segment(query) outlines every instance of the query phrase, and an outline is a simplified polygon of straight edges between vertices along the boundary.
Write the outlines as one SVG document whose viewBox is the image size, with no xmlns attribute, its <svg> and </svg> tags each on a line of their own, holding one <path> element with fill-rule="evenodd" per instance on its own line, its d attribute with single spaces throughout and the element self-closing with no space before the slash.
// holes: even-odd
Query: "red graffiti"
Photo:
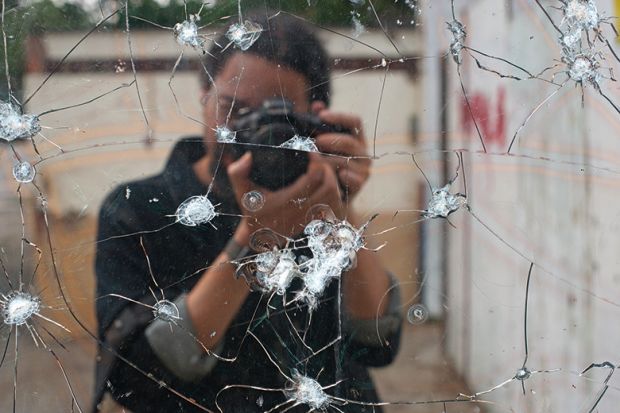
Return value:
<svg viewBox="0 0 620 413">
<path fill-rule="evenodd" d="M 497 90 L 497 96 L 495 104 L 495 113 L 491 116 L 491 106 L 490 99 L 481 92 L 476 92 L 468 94 L 471 110 L 471 114 L 464 97 L 462 97 L 461 108 L 461 128 L 468 134 L 477 138 L 472 116 L 476 121 L 484 141 L 487 146 L 495 144 L 503 148 L 506 142 L 505 89 L 500 86 Z"/>
</svg>

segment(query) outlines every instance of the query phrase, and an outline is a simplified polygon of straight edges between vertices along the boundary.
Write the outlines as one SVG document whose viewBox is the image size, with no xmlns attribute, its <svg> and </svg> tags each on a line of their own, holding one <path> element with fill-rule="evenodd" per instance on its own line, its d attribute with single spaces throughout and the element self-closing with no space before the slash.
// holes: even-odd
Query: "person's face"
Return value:
<svg viewBox="0 0 620 413">
<path fill-rule="evenodd" d="M 284 67 L 280 67 L 275 63 L 251 54 L 236 53 L 228 61 L 223 69 L 215 79 L 215 85 L 205 92 L 203 113 L 204 121 L 206 125 L 204 137 L 210 153 L 214 153 L 213 149 L 216 143 L 215 129 L 219 126 L 227 126 L 235 117 L 235 113 L 242 108 L 258 108 L 265 100 L 284 97 L 293 103 L 295 112 L 308 112 L 310 108 L 308 97 L 308 82 L 303 75 L 295 71 Z"/>
</svg>

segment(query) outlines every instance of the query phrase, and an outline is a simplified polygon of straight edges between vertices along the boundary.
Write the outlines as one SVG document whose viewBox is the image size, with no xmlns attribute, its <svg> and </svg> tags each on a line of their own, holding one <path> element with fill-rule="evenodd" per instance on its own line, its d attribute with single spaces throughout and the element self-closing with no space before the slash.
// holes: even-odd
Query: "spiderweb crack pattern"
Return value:
<svg viewBox="0 0 620 413">
<path fill-rule="evenodd" d="M 218 391 L 215 404 L 221 395 L 231 390 L 251 387 L 255 390 L 281 393 L 286 399 L 281 405 L 263 407 L 265 412 L 288 411 L 300 406 L 307 411 L 346 411 L 350 408 L 402 405 L 414 408 L 423 405 L 439 406 L 477 404 L 501 409 L 500 404 L 488 397 L 514 381 L 521 382 L 522 392 L 526 396 L 526 382 L 536 375 L 567 374 L 576 380 L 597 369 L 610 370 L 588 409 L 594 412 L 609 390 L 618 391 L 610 382 L 616 364 L 612 361 L 593 363 L 579 374 L 566 369 L 531 370 L 528 366 L 528 303 L 532 274 L 566 283 L 570 289 L 603 301 L 590 287 L 582 289 L 570 279 L 544 266 L 492 226 L 477 202 L 477 190 L 468 195 L 464 157 L 476 153 L 467 149 L 441 149 L 458 157 L 455 177 L 432 181 L 416 159 L 426 153 L 415 150 L 407 152 L 429 188 L 429 202 L 421 209 L 398 209 L 395 214 L 412 211 L 420 215 L 411 223 L 370 229 L 370 220 L 360 227 L 353 226 L 347 219 L 325 218 L 310 220 L 304 229 L 304 239 L 292 240 L 275 233 L 258 234 L 274 241 L 255 240 L 255 254 L 242 261 L 232 263 L 251 286 L 266 296 L 266 314 L 254 314 L 242 338 L 255 340 L 286 383 L 281 389 L 231 383 Z M 453 227 L 449 231 L 462 231 L 462 221 L 467 220 L 489 233 L 517 256 L 530 262 L 525 289 L 524 327 L 524 360 L 511 377 L 488 389 L 471 394 L 463 393 L 454 398 L 373 402 L 354 400 L 337 394 L 338 385 L 347 379 L 345 370 L 332 384 L 321 384 L 321 377 L 303 373 L 303 363 L 324 352 L 333 351 L 336 357 L 344 344 L 341 331 L 323 347 L 314 350 L 305 341 L 306 332 L 317 327 L 309 322 L 300 329 L 289 316 L 289 312 L 304 308 L 311 312 L 322 304 L 323 294 L 332 282 L 341 284 L 346 272 L 356 267 L 356 254 L 362 250 L 371 250 L 366 241 L 441 217 Z M 6 358 L 11 338 L 14 342 L 13 410 L 18 412 L 18 330 L 27 331 L 35 344 L 49 352 L 71 397 L 71 408 L 83 411 L 66 368 L 52 346 L 63 346 L 62 341 L 56 338 L 52 326 L 68 333 L 70 329 L 44 314 L 44 310 L 54 309 L 42 298 L 36 282 L 23 280 L 25 247 L 32 247 L 38 255 L 32 279 L 36 277 L 42 255 L 49 261 L 49 270 L 37 276 L 51 278 L 59 290 L 60 308 L 91 341 L 114 353 L 93 334 L 67 295 L 68 287 L 57 265 L 58 252 L 51 236 L 47 196 L 43 190 L 46 164 L 53 160 L 64 160 L 95 148 L 90 142 L 67 150 L 40 133 L 47 128 L 41 121 L 46 115 L 65 111 L 69 124 L 71 109 L 93 105 L 117 91 L 133 87 L 150 143 L 167 142 L 167 138 L 153 138 L 154 127 L 148 106 L 142 102 L 147 82 L 141 75 L 132 40 L 132 20 L 143 20 L 160 29 L 170 31 L 180 50 L 170 73 L 168 84 L 177 112 L 194 123 L 205 126 L 203 122 L 185 112 L 173 86 L 173 79 L 183 65 L 184 54 L 206 55 L 214 34 L 211 23 L 198 26 L 207 7 L 205 1 L 195 14 L 187 13 L 172 27 L 163 26 L 139 16 L 130 16 L 128 5 L 104 15 L 80 41 L 72 47 L 27 98 L 19 102 L 9 75 L 8 41 L 11 34 L 6 32 L 4 18 L 9 11 L 2 7 L 2 24 L 8 99 L 0 103 L 0 139 L 5 141 L 17 192 L 21 221 L 20 247 L 21 271 L 13 278 L 0 259 L 8 288 L 0 294 L 1 329 L 9 332 L 4 344 L 0 368 L 11 360 Z M 556 32 L 560 60 L 555 63 L 565 69 L 549 77 L 545 75 L 554 65 L 537 74 L 506 58 L 492 55 L 471 45 L 466 26 L 458 20 L 454 2 L 445 18 L 450 38 L 445 48 L 455 64 L 461 90 L 478 135 L 485 159 L 496 157 L 526 162 L 532 159 L 527 155 L 510 154 L 517 137 L 536 113 L 568 83 L 581 87 L 584 107 L 584 89 L 588 87 L 601 96 L 620 115 L 619 110 L 606 88 L 614 79 L 611 67 L 605 67 L 608 61 L 620 62 L 605 32 L 614 26 L 593 0 L 559 0 L 555 11 L 537 1 L 538 10 Z M 80 103 L 47 110 L 35 110 L 27 105 L 59 70 L 80 44 L 117 16 L 125 8 L 125 27 L 133 80 Z M 487 153 L 486 138 L 478 123 L 461 70 L 465 60 L 470 58 L 480 71 L 493 74 L 501 81 L 539 81 L 557 88 L 533 109 L 516 130 L 505 154 Z M 359 71 L 381 71 L 381 93 L 376 100 L 372 158 L 379 161 L 391 158 L 395 153 L 376 154 L 378 130 L 386 83 L 390 81 L 391 67 L 412 60 L 401 52 L 402 47 L 382 17 L 378 2 L 368 1 L 367 10 L 372 22 L 363 27 L 360 20 L 364 11 L 356 1 L 347 12 L 356 31 L 347 34 L 315 24 L 317 28 L 375 53 L 381 62 L 345 72 L 344 78 Z M 265 347 L 254 331 L 258 323 L 276 313 L 284 314 L 290 321 L 290 331 L 310 355 L 293 367 L 274 356 L 273 350 Z M 181 203 L 175 211 L 161 211 L 174 220 L 173 225 L 203 228 L 220 216 L 241 216 L 211 203 L 211 185 L 206 194 L 193 196 Z M 153 318 L 177 325 L 180 310 L 166 295 L 167 286 L 159 286 L 146 250 L 141 242 L 150 273 L 152 304 L 136 301 L 119 292 L 114 298 L 150 308 Z M 230 47 L 246 52 L 269 29 L 243 19 L 239 0 L 237 21 L 226 25 L 228 45 L 218 45 L 222 51 Z M 34 191 L 37 202 L 37 214 L 45 235 L 41 248 L 26 238 L 27 216 L 22 191 Z M 115 354 L 119 359 L 175 397 L 200 410 L 209 410 L 121 355 Z M 281 147 L 312 152 L 320 152 L 313 138 L 294 135 Z M 229 129 L 230 111 L 224 124 L 215 127 L 217 142 L 235 145 L 236 131 Z M 373 25 L 379 28 L 390 50 L 382 50 L 364 40 Z M 244 204 L 249 211 L 261 209 L 265 201 L 261 192 L 249 193 Z M 620 171 L 582 162 L 566 163 L 616 176 Z M 231 357 L 215 354 L 195 336 L 200 346 L 223 362 L 235 363 L 244 344 L 239 342 L 239 353 Z M 422 323 L 429 317 L 424 307 L 409 306 L 412 317 Z M 30 141 L 39 160 L 30 161 L 19 141 Z M 424 17 L 423 3 L 405 0 L 414 14 Z M 547 167 L 557 166 L 564 161 L 539 156 L 535 161 Z M 156 228 L 117 237 L 135 237 L 164 230 Z M 134 141 L 107 142 L 97 147 L 130 145 Z M 53 146 L 53 151 L 39 151 L 38 144 L 45 142 Z M 460 176 L 462 193 L 453 188 Z M 344 162 L 352 162 L 352 157 L 334 156 Z M 185 277 L 194 277 L 211 264 L 204 267 Z M 295 280 L 300 282 L 300 289 L 291 289 Z M 607 305 L 618 306 L 617 300 L 608 300 Z M 507 64 L 516 73 L 504 73 Z M 215 174 L 224 173 L 218 162 Z M 310 255 L 298 255 L 301 250 L 310 250 Z M 125 198 L 130 200 L 131 190 L 127 187 Z M 457 225 L 447 220 L 454 217 Z M 309 7 L 321 7 L 320 2 Z M 424 56 L 429 59 L 441 56 Z"/>
</svg>

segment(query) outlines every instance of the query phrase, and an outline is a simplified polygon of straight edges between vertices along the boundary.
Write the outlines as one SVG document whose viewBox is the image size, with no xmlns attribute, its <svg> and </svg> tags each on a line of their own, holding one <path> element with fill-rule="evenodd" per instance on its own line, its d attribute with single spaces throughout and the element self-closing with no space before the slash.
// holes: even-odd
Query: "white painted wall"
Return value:
<svg viewBox="0 0 620 413">
<path fill-rule="evenodd" d="M 537 80 L 513 81 L 479 70 L 467 56 L 461 69 L 470 97 L 479 94 L 490 102 L 489 124 L 496 124 L 498 98 L 505 92 L 506 130 L 488 147 L 490 154 L 482 154 L 475 130 L 466 134 L 461 121 L 462 95 L 454 63 L 450 62 L 448 108 L 450 115 L 450 148 L 467 148 L 465 159 L 470 204 L 474 212 L 510 245 L 537 264 L 532 275 L 528 324 L 530 356 L 527 365 L 532 370 L 561 368 L 562 372 L 534 376 L 526 382 L 527 396 L 522 396 L 520 383 L 513 383 L 483 398 L 497 402 L 489 411 L 546 412 L 585 412 L 607 371 L 592 374 L 593 382 L 576 374 L 593 362 L 620 362 L 620 331 L 616 327 L 620 311 L 620 274 L 618 270 L 618 245 L 620 141 L 617 137 L 620 116 L 590 87 L 585 92 L 585 105 L 582 109 L 580 90 L 568 85 L 536 113 L 521 134 L 513 152 L 519 156 L 504 156 L 510 139 L 529 112 L 554 90 L 553 86 Z M 456 229 L 432 223 L 438 230 L 430 234 L 429 245 L 436 246 L 441 231 L 449 232 L 449 251 L 428 250 L 427 260 L 434 262 L 449 259 L 446 349 L 474 391 L 486 390 L 513 376 L 524 360 L 523 312 L 528 261 L 505 245 L 463 210 L 451 216 Z M 509 59 L 535 72 L 558 62 L 559 54 L 553 30 L 533 1 L 523 0 L 508 1 L 481 0 L 456 3 L 458 17 L 467 27 L 467 44 L 484 52 Z M 438 57 L 428 60 L 424 74 L 425 130 L 429 135 L 428 147 L 433 147 L 438 137 L 437 123 Z M 449 41 L 444 22 L 450 18 L 449 9 L 432 6 L 425 19 L 426 55 L 439 55 L 446 50 Z M 617 411 L 620 395 L 617 389 L 610 388 L 598 411 Z M 608 17 L 616 14 L 611 0 L 598 0 L 599 11 Z M 620 101 L 618 85 L 606 80 L 601 87 L 616 101 Z M 508 66 L 491 63 L 496 68 L 509 72 Z M 559 5 L 558 1 L 543 1 L 544 6 Z M 429 168 L 431 176 L 436 176 L 437 169 Z M 611 31 L 605 28 L 606 36 L 613 38 Z"/>
</svg>

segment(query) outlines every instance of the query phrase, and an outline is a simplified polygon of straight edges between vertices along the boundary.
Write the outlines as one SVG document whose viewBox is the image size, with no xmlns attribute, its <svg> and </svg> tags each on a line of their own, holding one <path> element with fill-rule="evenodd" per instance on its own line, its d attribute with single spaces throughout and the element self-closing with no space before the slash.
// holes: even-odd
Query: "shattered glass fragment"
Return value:
<svg viewBox="0 0 620 413">
<path fill-rule="evenodd" d="M 577 46 L 580 41 L 582 37 L 582 29 L 576 29 L 567 32 L 561 39 L 561 41 L 563 48 L 573 49 Z"/>
<path fill-rule="evenodd" d="M 294 135 L 292 138 L 286 141 L 279 146 L 283 148 L 301 151 L 312 152 L 317 152 L 319 151 L 313 139 L 309 137 L 305 137 L 297 135 Z"/>
<path fill-rule="evenodd" d="M 589 83 L 597 87 L 602 77 L 598 70 L 601 67 L 595 55 L 580 54 L 573 57 L 567 57 L 568 73 L 571 79 L 582 84 Z"/>
<path fill-rule="evenodd" d="M 523 368 L 518 369 L 515 375 L 515 378 L 522 381 L 528 379 L 531 375 L 531 371 L 530 371 L 525 367 L 521 367 Z"/>
<path fill-rule="evenodd" d="M 330 206 L 325 204 L 316 204 L 310 208 L 307 212 L 306 216 L 306 220 L 310 223 L 316 220 L 324 221 L 327 223 L 336 223 L 338 220 Z M 306 227 L 306 231 L 310 225 L 309 223 Z"/>
<path fill-rule="evenodd" d="M 294 278 L 300 274 L 297 264 L 295 261 L 295 255 L 289 250 L 281 250 L 283 251 L 266 252 L 259 255 L 256 260 L 257 264 L 257 270 L 256 277 L 259 285 L 264 292 L 275 292 L 282 296 L 287 290 Z"/>
<path fill-rule="evenodd" d="M 177 222 L 187 226 L 196 226 L 208 223 L 218 214 L 215 211 L 215 207 L 207 197 L 208 196 L 193 196 L 184 201 L 177 209 L 175 215 L 177 218 Z"/>
<path fill-rule="evenodd" d="M 450 184 L 448 184 L 443 187 L 438 189 L 434 187 L 432 195 L 427 208 L 422 214 L 423 217 L 428 218 L 439 218 L 437 217 L 447 218 L 452 213 L 458 210 L 462 206 L 466 204 L 466 197 L 461 193 L 452 194 L 449 192 Z"/>
<path fill-rule="evenodd" d="M 313 220 L 304 228 L 304 233 L 307 237 L 307 242 L 312 254 L 312 258 L 306 260 L 299 266 L 302 272 L 304 285 L 302 290 L 297 293 L 296 299 L 305 301 L 311 309 L 316 307 L 318 298 L 322 295 L 331 280 L 340 277 L 343 271 L 349 270 L 355 266 L 357 261 L 357 251 L 364 246 L 362 233 L 366 226 L 357 229 L 346 221 L 334 223 L 318 220 Z"/>
<path fill-rule="evenodd" d="M 355 264 L 355 254 L 363 245 L 363 239 L 360 233 L 346 221 L 334 225 L 329 223 L 322 229 L 326 232 L 318 232 L 316 230 L 320 224 L 310 223 L 311 226 L 316 235 L 309 235 L 308 240 L 308 245 L 313 253 L 315 258 L 321 258 L 325 265 L 338 267 L 342 270 L 350 269 Z"/>
<path fill-rule="evenodd" d="M 258 191 L 251 191 L 244 194 L 242 198 L 242 204 L 244 208 L 251 212 L 255 212 L 261 209 L 264 205 L 265 201 L 264 197 L 262 193 Z"/>
<path fill-rule="evenodd" d="M 36 115 L 28 114 L 22 114 L 20 110 L 10 103 L 4 102 L 0 102 L 0 139 L 4 139 L 8 142 L 11 142 L 17 139 L 24 139 L 31 138 L 40 132 L 41 128 L 38 117 Z"/>
<path fill-rule="evenodd" d="M 273 271 L 277 264 L 279 260 L 279 251 L 269 251 L 262 253 L 258 254 L 255 258 L 256 269 L 261 272 L 266 273 Z"/>
<path fill-rule="evenodd" d="M 417 3 L 419 2 L 416 0 L 405 0 L 405 4 L 413 11 L 418 15 L 420 15 L 421 14 L 421 10 Z"/>
<path fill-rule="evenodd" d="M 12 170 L 13 175 L 16 181 L 22 183 L 28 183 L 33 181 L 36 174 L 36 170 L 29 162 L 23 161 L 24 162 L 19 162 L 15 164 Z"/>
<path fill-rule="evenodd" d="M 581 52 L 581 42 L 583 33 L 593 29 L 598 30 L 601 21 L 598 12 L 596 4 L 593 0 L 569 0 L 563 2 L 564 6 L 562 8 L 563 18 L 559 26 L 566 27 L 560 39 L 560 43 L 562 47 L 564 55 L 570 56 Z"/>
<path fill-rule="evenodd" d="M 462 57 L 461 52 L 464 46 L 464 41 L 466 37 L 465 27 L 462 23 L 456 20 L 450 21 L 452 22 L 447 22 L 448 28 L 452 35 L 452 39 L 450 45 L 450 52 L 452 56 L 454 61 L 458 64 L 462 64 Z"/>
<path fill-rule="evenodd" d="M 118 59 L 117 63 L 114 68 L 116 74 L 123 73 L 125 72 L 127 66 L 125 62 L 119 59 Z"/>
<path fill-rule="evenodd" d="M 218 126 L 216 129 L 216 138 L 217 142 L 222 143 L 231 143 L 236 142 L 236 131 L 234 131 L 230 130 L 227 126 Z"/>
<path fill-rule="evenodd" d="M 176 305 L 172 302 L 164 299 L 165 300 L 161 300 L 154 304 L 153 309 L 153 313 L 155 318 L 165 321 L 169 322 L 173 322 L 179 319 L 179 311 Z"/>
<path fill-rule="evenodd" d="M 255 42 L 259 37 L 262 31 L 262 28 L 259 24 L 246 20 L 243 24 L 239 23 L 232 24 L 227 31 L 226 36 L 236 47 L 243 51 L 248 50 Z"/>
<path fill-rule="evenodd" d="M 421 304 L 414 304 L 407 312 L 407 319 L 410 324 L 416 325 L 421 324 L 427 321 L 429 315 L 427 310 L 425 306 Z"/>
<path fill-rule="evenodd" d="M 287 396 L 298 404 L 304 404 L 310 407 L 311 411 L 318 410 L 324 410 L 330 403 L 329 397 L 323 390 L 320 384 L 315 380 L 309 377 L 302 375 L 296 371 L 294 371 L 293 376 L 294 382 L 291 388 L 287 389 Z"/>
<path fill-rule="evenodd" d="M 575 29 L 586 30 L 591 30 L 599 25 L 599 16 L 596 4 L 593 0 L 570 0 L 564 3 L 566 5 L 562 8 L 564 16 L 561 25 L 565 25 L 569 28 L 569 32 Z"/>
<path fill-rule="evenodd" d="M 0 308 L 4 324 L 17 326 L 25 324 L 33 315 L 38 313 L 41 307 L 41 303 L 38 297 L 32 295 L 27 293 L 14 291 L 7 295 L 0 295 Z"/>
<path fill-rule="evenodd" d="M 364 25 L 360 22 L 359 17 L 359 13 L 356 13 L 352 12 L 352 22 L 353 28 L 351 36 L 354 38 L 358 38 L 361 35 L 366 32 Z"/>
<path fill-rule="evenodd" d="M 323 239 L 328 236 L 329 232 L 331 229 L 331 225 L 327 222 L 320 220 L 313 220 L 304 228 L 304 233 L 309 236 L 311 240 Z"/>
<path fill-rule="evenodd" d="M 315 309 L 321 296 L 331 281 L 341 276 L 342 272 L 353 268 L 357 261 L 356 252 L 364 246 L 362 234 L 367 224 L 358 229 L 346 221 L 329 221 L 316 219 L 307 224 L 304 230 L 308 247 L 312 254 L 311 258 L 303 255 L 297 258 L 292 249 L 280 248 L 277 236 L 272 230 L 264 229 L 255 232 L 250 239 L 250 248 L 261 253 L 248 260 L 237 264 L 236 276 L 243 276 L 253 290 L 268 293 L 284 294 L 296 277 L 302 280 L 302 287 L 295 292 L 295 301 L 305 302 L 311 309 Z M 310 208 L 315 211 L 315 216 L 333 216 L 333 211 L 326 212 L 321 205 Z"/>
<path fill-rule="evenodd" d="M 182 46 L 189 46 L 195 49 L 202 50 L 204 49 L 205 45 L 204 39 L 198 33 L 198 27 L 195 22 L 196 18 L 195 16 L 191 15 L 190 20 L 186 20 L 180 23 L 175 24 L 173 31 L 174 36 L 178 43 Z"/>
<path fill-rule="evenodd" d="M 255 256 L 254 259 L 238 264 L 236 272 L 236 276 L 243 276 L 246 281 L 253 291 L 258 291 L 262 293 L 276 293 L 282 296 L 287 290 L 294 278 L 301 275 L 298 264 L 295 261 L 295 256 L 292 251 L 286 249 L 282 250 L 278 250 L 274 248 L 272 251 L 263 252 Z"/>
<path fill-rule="evenodd" d="M 603 383 L 603 387 L 599 390 L 596 397 L 593 401 L 589 409 L 588 408 L 588 413 L 594 412 L 599 410 L 595 410 L 598 405 L 601 401 L 605 395 L 609 387 L 609 382 L 615 371 L 616 367 L 614 364 L 608 361 L 605 361 L 601 363 L 592 363 L 578 375 L 582 376 L 586 373 L 592 369 L 597 368 L 605 368 L 609 369 L 608 375 L 606 377 Z"/>
<path fill-rule="evenodd" d="M 280 243 L 277 234 L 273 231 L 267 228 L 263 228 L 254 232 L 250 237 L 249 244 L 250 248 L 255 251 L 260 252 L 267 252 L 272 251 L 275 249 L 280 249 Z"/>
</svg>

